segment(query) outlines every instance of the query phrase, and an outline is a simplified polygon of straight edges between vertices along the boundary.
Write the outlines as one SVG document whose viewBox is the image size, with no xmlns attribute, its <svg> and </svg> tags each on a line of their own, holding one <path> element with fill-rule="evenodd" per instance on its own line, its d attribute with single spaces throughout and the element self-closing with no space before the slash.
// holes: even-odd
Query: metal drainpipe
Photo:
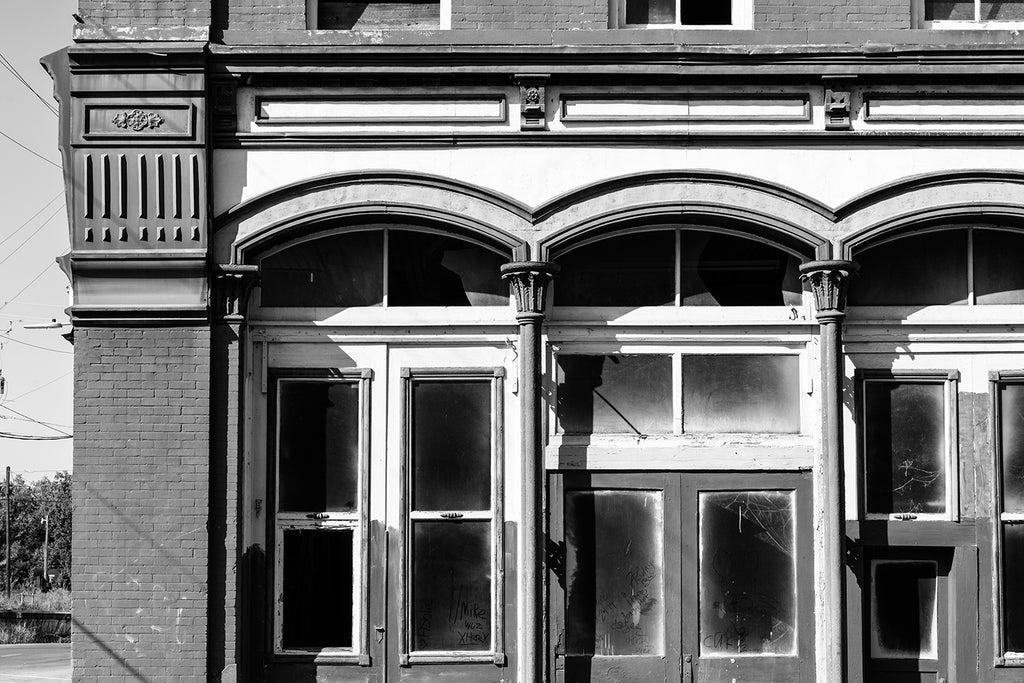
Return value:
<svg viewBox="0 0 1024 683">
<path fill-rule="evenodd" d="M 844 624 L 845 605 L 844 574 L 845 518 L 842 418 L 842 322 L 845 316 L 846 294 L 849 280 L 859 268 L 855 262 L 844 260 L 809 261 L 800 266 L 801 280 L 810 284 L 816 305 L 816 316 L 820 326 L 822 390 L 822 443 L 814 466 L 815 526 L 819 531 L 821 557 L 816 585 L 817 603 L 825 616 L 823 631 L 818 633 L 816 645 L 827 653 L 825 680 L 840 681 L 846 680 Z"/>
<path fill-rule="evenodd" d="M 519 572 L 520 634 L 518 659 L 520 669 L 518 680 L 527 683 L 543 681 L 544 661 L 542 610 L 543 590 L 543 539 L 542 506 L 545 488 L 541 418 L 540 374 L 541 362 L 541 328 L 543 321 L 547 287 L 559 267 L 549 262 L 515 262 L 501 266 L 502 277 L 509 281 L 516 300 L 520 337 L 521 464 L 522 509 L 519 538 Z"/>
</svg>

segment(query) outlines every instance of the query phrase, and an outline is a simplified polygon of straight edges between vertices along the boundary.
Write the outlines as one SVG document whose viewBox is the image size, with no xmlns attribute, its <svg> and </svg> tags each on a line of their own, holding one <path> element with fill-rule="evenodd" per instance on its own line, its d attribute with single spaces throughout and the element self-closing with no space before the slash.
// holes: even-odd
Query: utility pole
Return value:
<svg viewBox="0 0 1024 683">
<path fill-rule="evenodd" d="M 48 546 L 49 514 L 47 513 L 41 521 L 44 523 L 44 536 L 43 559 L 43 583 L 42 590 L 48 590 L 49 581 L 48 572 Z"/>
<path fill-rule="evenodd" d="M 6 596 L 9 601 L 11 594 L 11 550 L 10 525 L 11 468 L 7 465 L 6 470 L 5 503 L 5 574 Z"/>
</svg>

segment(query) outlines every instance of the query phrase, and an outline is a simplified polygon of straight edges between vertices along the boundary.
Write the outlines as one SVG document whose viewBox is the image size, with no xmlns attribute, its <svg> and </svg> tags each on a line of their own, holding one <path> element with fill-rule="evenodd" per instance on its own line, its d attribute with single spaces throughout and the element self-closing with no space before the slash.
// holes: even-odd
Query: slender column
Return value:
<svg viewBox="0 0 1024 683">
<path fill-rule="evenodd" d="M 845 529 L 842 425 L 842 322 L 845 316 L 847 283 L 858 268 L 856 262 L 841 260 L 806 262 L 800 266 L 801 280 L 809 283 L 815 298 L 817 319 L 820 325 L 820 352 L 822 383 L 822 443 L 814 468 L 814 501 L 816 540 L 815 546 L 816 612 L 824 618 L 818 621 L 816 644 L 817 660 L 824 663 L 824 670 L 819 668 L 819 680 L 845 681 L 844 596 L 843 586 Z"/>
<path fill-rule="evenodd" d="M 521 634 L 519 652 L 520 672 L 518 680 L 527 683 L 542 681 L 544 655 L 542 613 L 542 573 L 543 543 L 542 504 L 544 499 L 543 450 L 541 423 L 540 371 L 541 365 L 541 326 L 543 321 L 547 287 L 558 266 L 548 262 L 519 262 L 502 265 L 502 278 L 509 280 L 516 302 L 520 334 L 521 460 L 522 514 L 519 537 L 519 629 Z"/>
</svg>

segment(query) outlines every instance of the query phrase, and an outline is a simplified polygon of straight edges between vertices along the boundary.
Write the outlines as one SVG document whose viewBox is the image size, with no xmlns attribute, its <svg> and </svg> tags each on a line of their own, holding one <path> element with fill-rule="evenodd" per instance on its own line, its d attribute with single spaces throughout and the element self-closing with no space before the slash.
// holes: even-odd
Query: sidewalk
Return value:
<svg viewBox="0 0 1024 683">
<path fill-rule="evenodd" d="M 42 682 L 63 683 L 71 681 L 71 647 L 69 643 L 54 644 L 0 645 L 0 683 L 9 683 L 15 681 L 26 683 Z"/>
</svg>

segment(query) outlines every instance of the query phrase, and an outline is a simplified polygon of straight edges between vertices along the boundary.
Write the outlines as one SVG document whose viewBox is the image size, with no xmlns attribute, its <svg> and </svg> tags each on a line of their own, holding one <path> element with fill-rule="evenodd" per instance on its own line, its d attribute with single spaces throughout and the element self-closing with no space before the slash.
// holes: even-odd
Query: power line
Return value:
<svg viewBox="0 0 1024 683">
<path fill-rule="evenodd" d="M 57 436 L 36 436 L 4 432 L 0 432 L 0 438 L 4 438 L 29 441 L 49 441 L 71 439 L 73 435 Z"/>
<path fill-rule="evenodd" d="M 30 421 L 49 428 L 57 432 L 66 436 L 70 436 L 70 434 L 47 423 L 38 420 L 16 410 L 6 405 L 0 405 L 4 409 L 14 413 L 17 415 Z"/>
<path fill-rule="evenodd" d="M 55 115 L 59 115 L 58 110 L 30 85 L 21 75 L 13 65 L 7 59 L 1 52 L 0 54 L 0 65 L 3 65 L 12 75 L 35 95 L 35 97 Z"/>
<path fill-rule="evenodd" d="M 9 402 L 14 402 L 28 395 L 47 387 L 64 378 L 72 374 L 72 370 L 60 376 L 53 379 L 41 385 L 37 386 L 14 397 L 6 400 Z M 62 352 L 64 351 L 52 350 L 58 352 Z"/>
<path fill-rule="evenodd" d="M 56 263 L 51 261 L 47 266 L 42 269 L 37 275 L 11 298 L 0 305 L 0 310 L 3 310 L 8 305 L 13 302 L 25 291 L 41 277 L 50 268 Z M 25 342 L 21 342 L 10 338 L 13 341 L 31 346 L 34 346 Z"/>
<path fill-rule="evenodd" d="M 0 338 L 16 343 L 20 344 L 41 350 L 64 354 L 73 354 L 73 351 L 58 349 L 54 349 L 50 347 L 46 347 L 33 344 L 19 340 L 4 334 L 0 334 Z"/>
<path fill-rule="evenodd" d="M 0 240 L 0 245 L 3 244 L 14 236 L 33 221 L 38 216 L 55 201 L 60 198 L 63 192 L 59 192 L 42 207 L 38 211 L 25 221 L 17 228 L 5 237 Z"/>
<path fill-rule="evenodd" d="M 0 266 L 12 257 L 30 240 L 36 235 L 51 221 L 55 218 L 62 208 L 61 206 L 58 206 L 56 210 L 44 221 L 38 226 L 4 258 L 0 260 Z"/>
<path fill-rule="evenodd" d="M 66 434 L 68 430 L 73 429 L 73 425 L 66 425 L 42 421 L 27 417 L 25 418 L 7 415 L 0 415 L 0 420 L 8 420 L 20 422 L 31 422 L 53 428 L 58 428 L 58 431 Z"/>
<path fill-rule="evenodd" d="M 62 169 L 61 165 L 40 154 L 16 140 L 0 129 L 0 135 L 19 147 L 33 155 L 59 169 Z"/>
</svg>

